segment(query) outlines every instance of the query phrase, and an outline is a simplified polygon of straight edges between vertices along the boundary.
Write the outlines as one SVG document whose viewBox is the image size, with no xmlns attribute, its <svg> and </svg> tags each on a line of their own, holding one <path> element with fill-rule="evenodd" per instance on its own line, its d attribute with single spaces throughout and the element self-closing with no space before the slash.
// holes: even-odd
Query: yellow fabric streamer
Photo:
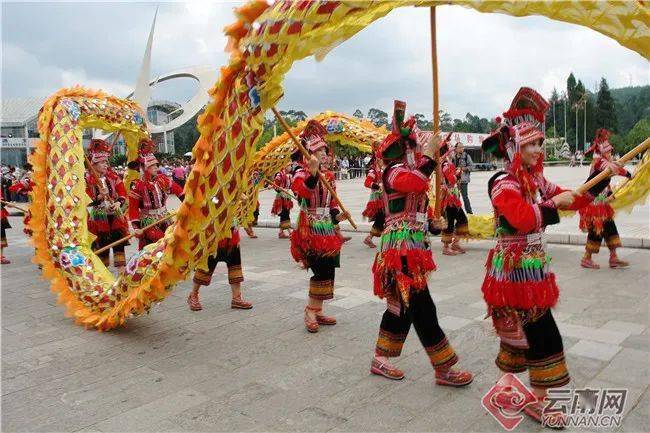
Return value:
<svg viewBox="0 0 650 433">
<path fill-rule="evenodd" d="M 247 181 L 244 185 L 243 194 L 247 199 L 240 201 L 237 219 L 244 227 L 248 226 L 252 221 L 257 202 L 260 189 L 268 185 L 263 179 L 274 179 L 275 174 L 285 167 L 290 160 L 290 155 L 297 150 L 288 133 L 285 132 L 273 139 L 257 152 L 247 174 Z M 370 153 L 374 142 L 383 140 L 388 133 L 385 127 L 377 127 L 368 121 L 344 114 L 330 111 L 326 111 L 312 118 L 322 124 L 327 130 L 326 141 L 331 142 L 338 141 L 341 145 L 353 147 L 365 153 Z M 297 136 L 302 132 L 309 119 L 297 124 L 291 131 Z"/>
<path fill-rule="evenodd" d="M 197 122 L 201 136 L 192 150 L 195 161 L 185 187 L 185 199 L 179 209 L 176 221 L 161 240 L 131 258 L 125 274 L 114 280 L 88 248 L 81 143 L 78 131 L 80 125 L 124 129 L 137 109 L 129 102 L 83 88 L 63 89 L 47 100 L 39 117 L 40 140 L 34 158 L 35 200 L 31 207 L 33 217 L 31 225 L 37 250 L 36 261 L 44 265 L 44 273 L 74 319 L 85 326 L 106 330 L 121 325 L 129 315 L 147 311 L 152 302 L 164 299 L 170 287 L 206 261 L 216 249 L 219 240 L 229 235 L 229 227 L 241 208 L 235 206 L 253 173 L 255 143 L 262 131 L 265 112 L 282 98 L 284 76 L 296 61 L 312 55 L 322 56 L 397 7 L 457 4 L 484 12 L 497 12 L 516 16 L 539 15 L 592 28 L 648 58 L 650 51 L 649 10 L 641 1 L 483 1 L 390 1 L 356 2 L 337 1 L 277 2 L 270 6 L 265 0 L 253 0 L 235 9 L 236 21 L 225 29 L 228 40 L 229 63 L 221 69 L 219 80 L 209 92 L 211 100 Z M 647 193 L 638 182 L 629 182 L 618 199 L 627 208 Z M 132 139 L 147 132 L 136 128 L 131 131 Z M 69 100 L 85 107 L 77 114 Z M 639 177 L 647 180 L 647 163 Z M 131 143 L 128 151 L 129 157 L 136 151 Z M 100 109 L 90 107 L 96 101 Z M 75 230 L 68 233 L 73 222 Z"/>
</svg>

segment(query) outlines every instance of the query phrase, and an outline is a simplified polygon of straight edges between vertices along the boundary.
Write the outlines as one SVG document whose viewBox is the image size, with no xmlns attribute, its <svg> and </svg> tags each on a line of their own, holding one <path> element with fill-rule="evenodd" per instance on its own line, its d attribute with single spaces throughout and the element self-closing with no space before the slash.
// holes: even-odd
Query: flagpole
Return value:
<svg viewBox="0 0 650 433">
<path fill-rule="evenodd" d="M 438 65 L 437 50 L 436 17 L 436 9 L 433 5 L 430 9 L 431 46 L 432 77 L 433 91 L 433 129 L 434 135 L 440 131 L 439 106 Z M 440 156 L 439 145 L 435 150 L 434 158 L 436 163 L 435 190 L 435 196 L 434 217 L 439 219 L 441 212 L 441 177 Z"/>
</svg>

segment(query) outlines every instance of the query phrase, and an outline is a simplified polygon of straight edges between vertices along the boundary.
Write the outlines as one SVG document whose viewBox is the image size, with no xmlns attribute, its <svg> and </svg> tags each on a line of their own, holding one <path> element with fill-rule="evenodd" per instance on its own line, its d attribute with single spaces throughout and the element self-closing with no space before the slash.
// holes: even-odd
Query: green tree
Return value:
<svg viewBox="0 0 650 433">
<path fill-rule="evenodd" d="M 443 110 L 439 110 L 439 115 L 440 129 L 444 131 L 449 131 L 453 130 L 453 120 L 450 114 Z"/>
<path fill-rule="evenodd" d="M 561 131 L 558 124 L 558 115 L 561 111 L 561 103 L 560 96 L 556 88 L 554 88 L 550 98 L 549 102 L 551 106 L 546 115 L 546 119 L 547 131 L 550 131 L 550 135 L 548 132 L 546 137 L 555 137 L 559 135 L 558 131 Z"/>
<path fill-rule="evenodd" d="M 262 133 L 257 140 L 255 144 L 257 151 L 274 138 L 275 134 L 280 135 L 285 132 L 282 126 L 274 119 L 265 119 Z M 301 121 L 306 120 L 307 117 L 302 118 L 302 115 L 297 116 L 289 114 L 287 117 L 283 116 L 288 125 L 292 127 Z M 291 110 L 287 113 L 296 113 L 295 111 Z M 284 112 L 280 112 L 281 116 Z M 305 113 L 301 112 L 297 112 L 300 113 Z"/>
<path fill-rule="evenodd" d="M 622 136 L 618 134 L 613 134 L 609 137 L 609 141 L 612 146 L 613 146 L 615 154 L 616 153 L 624 153 L 626 148 L 627 148 L 627 142 L 626 137 Z"/>
<path fill-rule="evenodd" d="M 126 154 L 113 154 L 110 158 L 110 167 L 114 167 L 122 165 L 126 165 L 127 159 L 127 158 Z"/>
<path fill-rule="evenodd" d="M 353 114 L 353 117 L 355 117 L 359 119 L 363 119 L 363 113 L 358 109 L 357 108 Z"/>
<path fill-rule="evenodd" d="M 173 131 L 174 137 L 175 151 L 176 155 L 182 155 L 192 150 L 200 135 L 197 128 L 198 116 L 202 114 L 203 110 L 202 110 L 184 124 Z"/>
<path fill-rule="evenodd" d="M 639 144 L 649 137 L 650 137 L 650 117 L 646 117 L 638 121 L 632 129 L 630 130 L 626 136 L 626 145 L 624 149 L 621 149 L 621 153 L 627 152 L 637 145 Z"/>
<path fill-rule="evenodd" d="M 417 126 L 422 130 L 433 130 L 433 121 L 431 120 L 427 120 L 425 116 L 421 113 L 417 113 L 413 116 L 415 117 Z"/>
<path fill-rule="evenodd" d="M 595 120 L 597 127 L 606 128 L 612 131 L 616 132 L 618 131 L 617 124 L 616 110 L 614 100 L 610 92 L 608 84 L 604 76 L 601 80 L 596 103 L 596 107 Z"/>
<path fill-rule="evenodd" d="M 367 118 L 376 126 L 389 125 L 389 118 L 387 113 L 382 110 L 375 108 L 371 108 L 368 112 Z"/>
<path fill-rule="evenodd" d="M 635 86 L 617 89 L 610 89 L 610 93 L 614 99 L 616 111 L 618 131 L 622 134 L 627 134 L 639 120 L 646 117 L 650 117 L 650 86 Z"/>
<path fill-rule="evenodd" d="M 573 106 L 578 99 L 576 95 L 576 89 L 577 83 L 575 77 L 572 72 L 571 72 L 568 78 L 567 79 L 567 91 L 568 101 L 569 105 Z"/>
</svg>

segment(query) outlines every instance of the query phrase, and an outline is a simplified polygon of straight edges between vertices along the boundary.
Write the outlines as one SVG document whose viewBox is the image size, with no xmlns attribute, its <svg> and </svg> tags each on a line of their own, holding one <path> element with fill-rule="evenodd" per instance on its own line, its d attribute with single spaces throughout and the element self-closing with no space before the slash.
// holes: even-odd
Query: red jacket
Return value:
<svg viewBox="0 0 650 433">
<path fill-rule="evenodd" d="M 142 216 L 151 210 L 166 209 L 166 202 L 168 194 L 173 194 L 181 198 L 183 194 L 183 189 L 169 178 L 162 174 L 158 174 L 153 180 L 145 179 L 139 179 L 132 183 L 129 195 L 129 219 L 132 221 L 139 221 Z"/>
</svg>

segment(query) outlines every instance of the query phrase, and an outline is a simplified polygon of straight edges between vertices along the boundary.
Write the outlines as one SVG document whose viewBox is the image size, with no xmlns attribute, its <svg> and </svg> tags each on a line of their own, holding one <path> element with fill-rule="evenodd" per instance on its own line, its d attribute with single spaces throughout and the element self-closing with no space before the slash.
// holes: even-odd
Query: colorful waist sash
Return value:
<svg viewBox="0 0 650 433">
<path fill-rule="evenodd" d="M 540 232 L 528 235 L 510 235 L 498 237 L 496 247 L 490 250 L 485 266 L 487 271 L 482 287 L 484 298 L 488 305 L 494 308 L 507 307 L 524 310 L 553 307 L 557 301 L 559 293 L 554 274 L 550 270 L 551 258 L 546 254 L 544 234 Z"/>
</svg>

